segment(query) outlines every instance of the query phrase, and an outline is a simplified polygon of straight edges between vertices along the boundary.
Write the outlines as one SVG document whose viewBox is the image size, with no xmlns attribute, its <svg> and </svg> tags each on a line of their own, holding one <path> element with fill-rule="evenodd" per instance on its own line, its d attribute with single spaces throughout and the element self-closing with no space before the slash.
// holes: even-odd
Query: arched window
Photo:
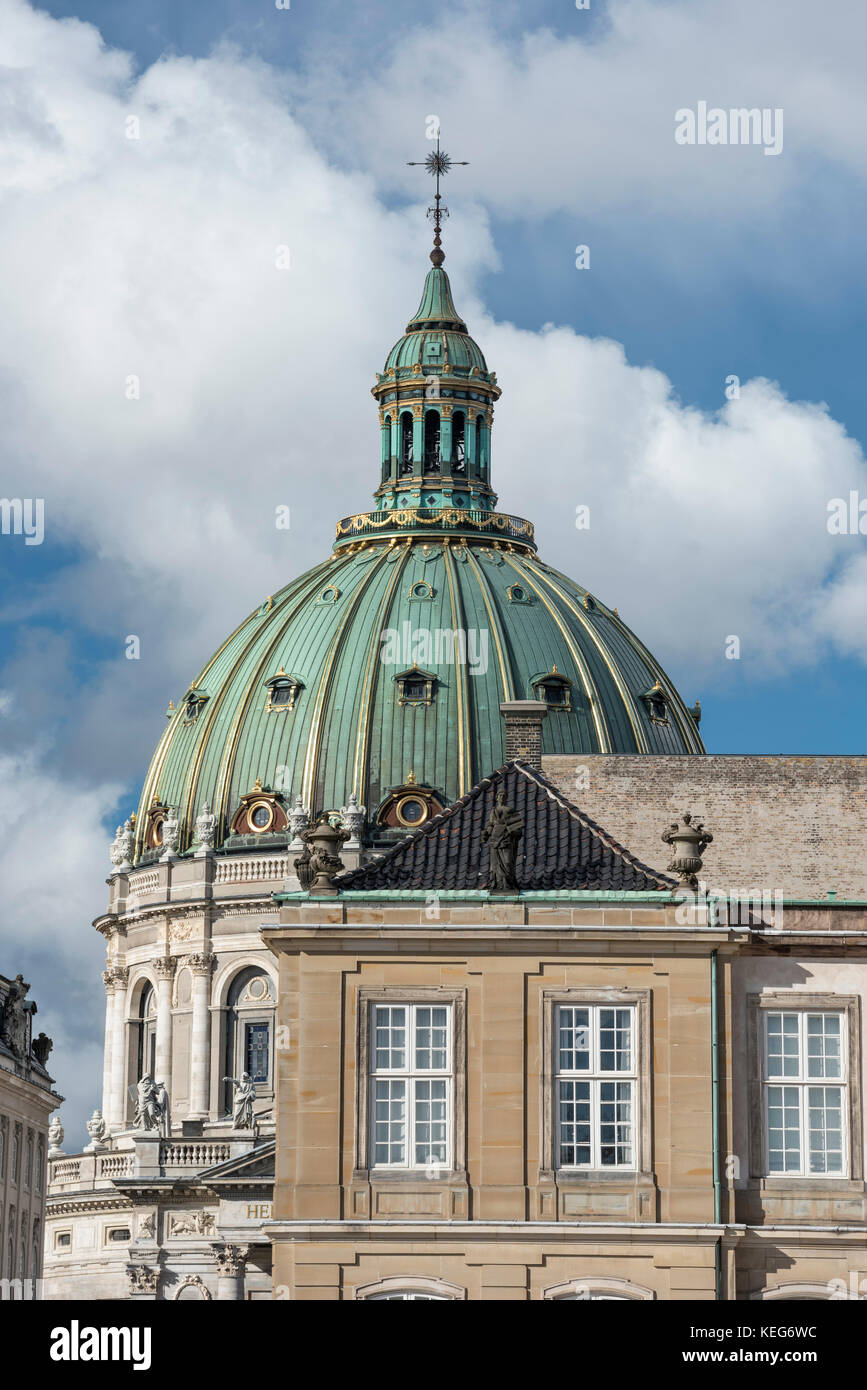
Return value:
<svg viewBox="0 0 867 1390">
<path fill-rule="evenodd" d="M 36 1193 L 41 1193 L 43 1190 L 43 1184 L 45 1165 L 45 1155 L 44 1142 L 40 1137 L 37 1147 L 37 1152 L 35 1182 Z M 0 1175 L 2 1175 L 2 1165 L 0 1165 Z"/>
<path fill-rule="evenodd" d="M 429 473 L 439 473 L 441 466 L 440 437 L 440 416 L 438 410 L 428 410 L 425 415 L 424 446 L 424 472 Z"/>
<path fill-rule="evenodd" d="M 456 411 L 453 417 L 452 426 L 452 473 L 462 475 L 466 473 L 466 466 L 465 447 L 466 443 L 465 430 L 465 415 L 463 411 Z"/>
<path fill-rule="evenodd" d="M 152 985 L 148 982 L 141 992 L 137 1023 L 137 1081 L 147 1074 L 153 1076 L 155 1068 L 156 1018 L 156 997 Z"/>
<path fill-rule="evenodd" d="M 475 422 L 475 457 L 477 474 L 481 477 L 484 473 L 483 446 L 483 419 L 481 414 L 477 414 Z"/>
<path fill-rule="evenodd" d="M 24 1171 L 23 1179 L 25 1188 L 29 1189 L 32 1181 L 33 1153 L 33 1142 L 32 1133 L 28 1132 L 25 1148 Z"/>
<path fill-rule="evenodd" d="M 6 1149 L 6 1122 L 4 1118 L 0 1122 L 0 1181 L 5 1177 Z"/>
<path fill-rule="evenodd" d="M 436 1277 L 420 1276 L 391 1276 L 376 1283 L 359 1286 L 355 1291 L 355 1299 L 366 1301 L 384 1301 L 388 1300 L 405 1301 L 423 1300 L 428 1301 L 457 1301 L 466 1299 L 466 1289 Z"/>
<path fill-rule="evenodd" d="M 22 1219 L 22 1228 L 19 1251 L 19 1262 L 18 1277 L 22 1282 L 26 1279 L 27 1261 L 27 1248 L 26 1219 Z"/>
<path fill-rule="evenodd" d="M 13 1134 L 11 1152 L 11 1180 L 14 1185 L 17 1185 L 19 1178 L 20 1156 L 20 1127 L 16 1125 Z"/>
<path fill-rule="evenodd" d="M 273 1028 L 275 1001 L 273 985 L 267 973 L 258 967 L 250 966 L 240 971 L 231 983 L 227 998 L 227 1007 L 224 1075 L 238 1079 L 246 1072 L 256 1085 L 257 1093 L 270 1094 L 273 1090 Z M 231 1113 L 235 1089 L 229 1081 L 225 1083 L 224 1108 Z"/>
<path fill-rule="evenodd" d="M 414 465 L 413 446 L 413 416 L 405 411 L 400 417 L 400 474 L 403 476 L 412 474 Z"/>
<path fill-rule="evenodd" d="M 31 1279 L 38 1279 L 40 1275 L 41 1252 L 40 1241 L 41 1230 L 40 1229 L 40 1220 L 34 1220 L 31 1246 Z"/>
<path fill-rule="evenodd" d="M 649 1301 L 655 1298 L 654 1290 L 621 1278 L 590 1276 L 576 1279 L 543 1290 L 542 1295 L 543 1300 L 568 1301 Z"/>
<path fill-rule="evenodd" d="M 7 1258 L 6 1271 L 8 1279 L 13 1279 L 15 1276 L 14 1266 L 15 1260 L 15 1222 L 16 1210 L 14 1206 L 10 1208 L 8 1232 L 7 1247 Z"/>
</svg>

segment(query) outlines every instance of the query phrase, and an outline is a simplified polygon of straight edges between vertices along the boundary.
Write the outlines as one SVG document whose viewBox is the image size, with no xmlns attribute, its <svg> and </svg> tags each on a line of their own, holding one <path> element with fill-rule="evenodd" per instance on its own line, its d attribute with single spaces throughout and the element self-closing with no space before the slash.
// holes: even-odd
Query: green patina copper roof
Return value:
<svg viewBox="0 0 867 1390">
<path fill-rule="evenodd" d="M 485 358 L 477 343 L 468 334 L 466 325 L 455 308 L 448 276 L 442 268 L 434 267 L 427 274 L 420 304 L 405 333 L 393 347 L 386 361 L 385 370 L 411 368 L 416 362 L 425 364 L 425 348 L 428 341 L 435 341 L 444 345 L 445 359 L 457 370 L 475 368 L 487 373 Z"/>
<path fill-rule="evenodd" d="M 442 268 L 434 267 L 427 274 L 419 307 L 407 326 L 407 332 L 428 326 L 432 323 L 437 327 L 452 328 L 461 333 L 467 334 L 467 326 L 458 313 L 454 304 L 448 275 Z"/>
<path fill-rule="evenodd" d="M 251 614 L 193 681 L 209 697 L 194 722 L 185 721 L 183 706 L 174 712 L 143 789 L 139 826 L 153 797 L 179 808 L 184 847 L 202 803 L 209 800 L 225 832 L 243 797 L 259 778 L 265 787 L 282 788 L 287 806 L 299 796 L 312 809 L 340 808 L 354 791 L 371 815 L 411 771 L 449 803 L 506 760 L 500 701 L 536 697 L 533 680 L 555 667 L 570 683 L 570 709 L 551 709 L 543 726 L 543 753 L 701 753 L 703 749 L 695 724 L 665 673 L 625 624 L 597 600 L 588 610 L 583 588 L 529 554 L 495 549 L 481 543 L 445 544 L 418 540 L 401 544 L 373 543 L 358 551 L 341 550 L 275 595 L 269 609 Z M 395 677 L 415 661 L 438 677 L 431 705 L 400 705 Z M 476 667 L 448 662 L 446 644 L 430 651 L 419 634 L 458 630 L 474 634 Z M 281 669 L 302 684 L 293 709 L 268 711 L 267 681 Z M 658 681 L 666 696 L 668 723 L 654 722 L 642 694 Z M 433 597 L 410 597 L 420 580 L 431 586 Z M 530 601 L 513 601 L 508 590 L 517 583 Z M 390 654 L 382 644 L 383 631 L 395 633 Z"/>
<path fill-rule="evenodd" d="M 451 508 L 427 514 L 423 502 L 388 515 L 351 518 L 331 556 L 274 595 L 241 623 L 194 679 L 171 717 L 146 775 L 138 820 L 139 850 L 153 799 L 179 810 L 181 851 L 192 841 L 196 814 L 207 801 L 218 817 L 217 844 L 224 840 L 242 799 L 257 782 L 280 793 L 287 808 L 299 798 L 312 811 L 339 809 L 354 793 L 371 821 L 394 788 L 405 785 L 410 772 L 448 805 L 506 761 L 501 701 L 541 697 L 543 680 L 563 678 L 564 705 L 550 708 L 543 726 L 543 753 L 703 753 L 697 725 L 664 672 L 619 616 L 535 555 L 530 525 L 518 518 Z M 428 272 L 419 311 L 388 360 L 398 368 L 419 360 L 418 345 L 433 337 L 445 342 L 452 365 L 488 369 L 454 308 L 447 275 L 439 266 Z M 434 677 L 431 703 L 401 702 L 398 675 L 416 665 Z M 296 682 L 292 705 L 271 706 L 269 681 L 280 674 Z M 453 660 L 454 633 L 464 634 L 468 660 Z M 474 483 L 451 478 L 452 500 Z M 493 376 L 483 384 L 489 403 L 500 393 Z"/>
</svg>

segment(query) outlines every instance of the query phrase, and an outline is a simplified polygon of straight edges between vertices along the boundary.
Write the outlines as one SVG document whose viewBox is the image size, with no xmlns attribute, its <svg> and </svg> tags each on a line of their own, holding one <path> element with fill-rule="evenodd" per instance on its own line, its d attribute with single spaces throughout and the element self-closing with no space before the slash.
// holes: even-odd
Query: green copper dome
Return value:
<svg viewBox="0 0 867 1390">
<path fill-rule="evenodd" d="M 428 371 L 449 363 L 454 370 L 469 370 L 474 368 L 487 376 L 487 367 L 481 348 L 468 334 L 466 326 L 455 308 L 448 276 L 441 267 L 433 267 L 427 275 L 420 305 L 403 335 L 391 350 L 386 361 L 385 370 L 396 369 L 409 372 L 417 362 Z"/>
<path fill-rule="evenodd" d="M 198 673 L 171 715 L 145 780 L 137 823 L 138 855 L 150 845 L 156 807 L 176 808 L 181 852 L 193 844 L 196 817 L 207 802 L 216 816 L 216 846 L 248 841 L 257 827 L 242 817 L 258 788 L 285 812 L 298 803 L 313 813 L 345 807 L 353 794 L 367 809 L 367 838 L 399 834 L 391 809 L 397 797 L 418 786 L 433 810 L 451 802 L 506 759 L 501 701 L 544 699 L 543 753 L 703 753 L 696 720 L 652 656 L 614 611 L 538 558 L 531 522 L 498 512 L 490 480 L 490 434 L 499 387 L 454 306 L 448 277 L 437 263 L 427 277 L 421 304 L 372 389 L 381 414 L 381 472 L 374 511 L 341 519 L 333 552 L 326 560 L 278 591 L 243 622 Z M 423 360 L 430 342 L 440 346 L 436 363 Z"/>
</svg>

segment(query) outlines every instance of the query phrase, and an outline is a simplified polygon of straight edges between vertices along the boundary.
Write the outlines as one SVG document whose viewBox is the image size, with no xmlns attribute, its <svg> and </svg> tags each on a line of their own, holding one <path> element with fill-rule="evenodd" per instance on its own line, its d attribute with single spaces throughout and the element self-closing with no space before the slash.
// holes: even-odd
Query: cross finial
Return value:
<svg viewBox="0 0 867 1390">
<path fill-rule="evenodd" d="M 437 267 L 442 266 L 446 254 L 441 250 L 441 219 L 449 215 L 447 206 L 441 202 L 440 185 L 440 178 L 445 176 L 454 165 L 467 166 L 469 162 L 452 160 L 450 156 L 440 148 L 439 129 L 437 126 L 437 140 L 436 149 L 430 152 L 424 161 L 408 161 L 408 166 L 425 166 L 429 173 L 435 177 L 435 201 L 426 214 L 434 221 L 434 248 L 430 255 L 431 262 Z"/>
</svg>

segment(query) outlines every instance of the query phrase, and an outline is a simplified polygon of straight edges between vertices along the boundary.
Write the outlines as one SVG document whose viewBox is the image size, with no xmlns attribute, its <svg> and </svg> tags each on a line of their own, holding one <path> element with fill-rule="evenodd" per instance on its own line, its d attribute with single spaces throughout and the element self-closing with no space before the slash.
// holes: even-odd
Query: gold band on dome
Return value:
<svg viewBox="0 0 867 1390">
<path fill-rule="evenodd" d="M 370 715 L 373 705 L 377 674 L 381 665 L 380 656 L 382 648 L 380 640 L 386 617 L 411 554 L 411 548 L 405 546 L 392 565 L 392 574 L 386 584 L 377 615 L 377 624 L 373 633 L 362 685 L 356 741 L 353 785 L 358 796 L 362 796 L 366 783 L 371 733 Z"/>
<path fill-rule="evenodd" d="M 322 562 L 305 576 L 310 582 L 302 591 L 287 601 L 288 611 L 260 660 L 252 681 L 248 683 L 239 707 L 235 713 L 217 770 L 213 806 L 220 824 L 230 811 L 228 803 L 234 759 L 242 720 L 251 700 L 253 685 L 259 680 L 289 625 L 321 582 L 321 570 L 331 568 L 331 558 Z M 184 808 L 187 822 L 191 824 L 194 814 L 201 769 L 207 749 L 210 729 L 238 671 L 249 656 L 262 630 L 257 624 L 223 682 L 219 691 L 207 710 L 209 721 L 199 745 L 187 782 L 184 795 Z M 284 611 L 282 604 L 278 612 Z"/>
<path fill-rule="evenodd" d="M 323 713 L 336 662 L 346 633 L 357 611 L 358 605 L 371 576 L 371 571 L 369 567 L 359 577 L 358 582 L 347 601 L 345 612 L 332 638 L 321 674 L 315 700 L 302 779 L 301 793 L 304 805 L 313 809 L 315 784 L 322 738 Z M 388 549 L 383 547 L 383 554 L 375 563 L 375 572 L 387 562 Z"/>
<path fill-rule="evenodd" d="M 581 649 L 542 589 L 506 553 L 504 557 L 505 561 L 529 586 L 536 594 L 554 619 L 571 654 L 584 685 L 585 692 L 590 701 L 590 708 L 599 746 L 597 751 L 604 753 L 612 751 L 612 742 L 603 704 L 591 672 Z M 531 570 L 530 575 L 536 572 Z"/>
<path fill-rule="evenodd" d="M 458 712 L 458 797 L 462 796 L 474 784 L 474 774 L 472 766 L 470 733 L 468 723 L 469 692 L 467 686 L 468 677 L 466 663 L 457 663 L 455 669 Z M 458 630 L 464 627 L 463 616 L 460 610 L 456 588 L 455 562 L 449 547 L 443 547 L 443 556 L 450 596 L 453 629 Z"/>
<path fill-rule="evenodd" d="M 598 634 L 581 609 L 559 585 L 555 585 L 550 578 L 533 568 L 532 572 L 538 574 L 538 578 L 557 594 L 579 621 L 583 629 L 591 639 L 612 678 L 619 693 L 636 740 L 638 753 L 650 753 L 650 746 L 637 707 L 617 665 L 613 662 L 607 649 Z"/>
<path fill-rule="evenodd" d="M 476 578 L 490 623 L 502 682 L 503 700 L 514 700 L 515 694 L 511 666 L 504 658 L 505 641 L 499 617 L 491 602 L 491 589 L 484 577 L 483 573 L 472 553 L 472 545 L 466 545 L 467 561 L 470 565 Z"/>
</svg>

